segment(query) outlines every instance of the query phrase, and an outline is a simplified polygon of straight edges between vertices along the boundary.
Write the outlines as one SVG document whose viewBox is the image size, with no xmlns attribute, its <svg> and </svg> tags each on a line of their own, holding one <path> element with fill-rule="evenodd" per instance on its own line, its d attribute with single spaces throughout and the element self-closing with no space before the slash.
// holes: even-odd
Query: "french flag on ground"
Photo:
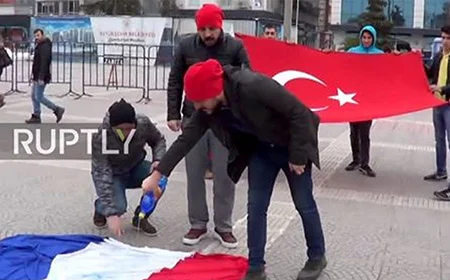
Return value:
<svg viewBox="0 0 450 280">
<path fill-rule="evenodd" d="M 245 275 L 248 266 L 247 259 L 243 257 L 220 254 L 205 255 L 197 253 L 181 252 L 144 247 L 135 247 L 125 244 L 113 239 L 92 235 L 18 235 L 0 240 L 0 280 L 195 280 L 241 280 Z"/>
</svg>

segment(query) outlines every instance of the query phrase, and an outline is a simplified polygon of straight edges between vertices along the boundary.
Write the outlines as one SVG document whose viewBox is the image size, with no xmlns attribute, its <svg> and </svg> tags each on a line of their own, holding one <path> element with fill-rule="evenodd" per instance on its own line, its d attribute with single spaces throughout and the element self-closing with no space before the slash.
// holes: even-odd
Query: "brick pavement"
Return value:
<svg viewBox="0 0 450 280">
<path fill-rule="evenodd" d="M 323 167 L 321 171 L 314 170 L 315 190 L 326 236 L 329 265 L 320 280 L 366 280 L 410 280 L 414 279 L 439 280 L 450 280 L 450 243 L 446 242 L 450 236 L 450 225 L 447 221 L 450 213 L 450 203 L 434 201 L 431 195 L 433 191 L 444 187 L 445 183 L 427 183 L 422 180 L 423 176 L 434 169 L 433 129 L 430 110 L 419 113 L 376 121 L 372 134 L 372 164 L 378 178 L 366 178 L 356 172 L 342 171 L 350 159 L 349 132 L 346 124 L 321 125 L 320 134 L 321 159 Z M 0 164 L 0 238 L 20 233 L 90 233 L 108 235 L 107 230 L 98 231 L 91 225 L 92 205 L 94 192 L 89 173 L 89 161 L 14 161 L 2 160 Z M 151 218 L 159 231 L 159 237 L 151 238 L 139 234 L 127 223 L 126 234 L 121 240 L 134 245 L 143 245 L 174 250 L 199 250 L 205 252 L 225 252 L 235 254 L 246 254 L 246 175 L 237 187 L 235 214 L 235 232 L 241 243 L 236 250 L 224 250 L 212 239 L 206 239 L 197 246 L 189 247 L 180 244 L 187 227 L 184 163 L 178 164 L 162 202 Z M 269 232 L 267 254 L 268 269 L 271 279 L 293 279 L 305 260 L 305 246 L 300 220 L 293 207 L 284 176 L 280 174 L 269 211 Z M 131 101 L 138 100 L 142 93 L 138 90 L 109 90 L 96 89 L 90 91 L 94 96 L 74 100 L 69 97 L 53 99 L 67 107 L 65 122 L 99 122 L 109 105 L 120 96 L 125 96 Z M 147 105 L 136 104 L 137 111 L 150 116 L 165 134 L 170 145 L 177 135 L 165 127 L 165 101 L 163 92 L 152 93 L 153 101 Z M 29 95 L 15 94 L 6 98 L 7 105 L 0 110 L 0 119 L 2 123 L 23 121 L 30 113 Z M 129 191 L 130 210 L 138 199 L 140 191 Z M 54 86 L 49 89 L 52 96 L 66 92 L 61 86 Z M 54 122 L 53 115 L 44 109 L 44 120 Z M 8 90 L 4 84 L 0 84 L 1 92 Z M 211 184 L 208 182 L 208 196 L 211 197 Z M 129 222 L 131 212 L 125 216 Z"/>
</svg>

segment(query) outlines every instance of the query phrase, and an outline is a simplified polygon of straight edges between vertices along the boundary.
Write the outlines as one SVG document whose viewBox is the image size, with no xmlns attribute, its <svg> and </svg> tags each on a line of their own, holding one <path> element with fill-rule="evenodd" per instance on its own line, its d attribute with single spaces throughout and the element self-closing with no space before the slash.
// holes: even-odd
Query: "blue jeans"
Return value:
<svg viewBox="0 0 450 280">
<path fill-rule="evenodd" d="M 151 163 L 144 160 L 134 168 L 129 173 L 119 176 L 113 176 L 113 183 L 112 187 L 114 203 L 118 215 L 121 215 L 125 213 L 127 209 L 126 189 L 134 189 L 141 188 L 142 181 L 150 175 L 151 167 Z M 98 199 L 95 202 L 95 209 L 97 213 L 104 215 L 102 204 Z M 136 216 L 140 211 L 140 207 L 138 206 L 135 211 Z"/>
<path fill-rule="evenodd" d="M 31 95 L 33 107 L 33 114 L 37 116 L 40 116 L 41 112 L 41 106 L 39 105 L 43 104 L 48 108 L 54 111 L 57 109 L 57 106 L 52 102 L 44 96 L 44 93 L 46 85 L 45 84 L 41 85 L 34 81 L 32 86 L 32 90 Z"/>
<path fill-rule="evenodd" d="M 450 141 L 450 105 L 443 105 L 433 109 L 433 121 L 435 132 L 435 138 L 436 160 L 437 172 L 439 175 L 443 175 L 447 174 L 446 162 L 447 150 L 447 144 L 446 137 Z"/>
<path fill-rule="evenodd" d="M 302 219 L 304 232 L 308 249 L 307 250 L 308 259 L 315 260 L 322 258 L 325 254 L 325 242 L 320 217 L 313 194 L 313 184 L 311 174 L 311 162 L 306 166 L 305 171 L 302 175 L 297 175 L 289 170 L 288 158 L 289 157 L 287 148 L 278 147 L 271 145 L 261 143 L 256 150 L 249 163 L 248 170 L 249 189 L 248 190 L 248 213 L 247 226 L 249 257 L 249 264 L 251 268 L 258 269 L 265 265 L 264 255 L 267 236 L 267 212 L 274 186 L 275 181 L 280 169 L 284 172 L 287 178 L 292 198 L 295 206 Z"/>
</svg>

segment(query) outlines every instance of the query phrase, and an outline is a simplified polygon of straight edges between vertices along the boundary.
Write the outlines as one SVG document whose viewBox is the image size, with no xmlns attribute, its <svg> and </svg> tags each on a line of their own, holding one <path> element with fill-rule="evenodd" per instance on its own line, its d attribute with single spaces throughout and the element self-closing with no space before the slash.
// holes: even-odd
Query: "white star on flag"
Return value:
<svg viewBox="0 0 450 280">
<path fill-rule="evenodd" d="M 337 95 L 331 96 L 328 97 L 331 99 L 333 99 L 339 101 L 339 105 L 342 106 L 346 104 L 347 103 L 358 104 L 358 102 L 352 99 L 355 97 L 356 93 L 345 93 L 340 89 L 338 87 L 337 91 Z"/>
</svg>

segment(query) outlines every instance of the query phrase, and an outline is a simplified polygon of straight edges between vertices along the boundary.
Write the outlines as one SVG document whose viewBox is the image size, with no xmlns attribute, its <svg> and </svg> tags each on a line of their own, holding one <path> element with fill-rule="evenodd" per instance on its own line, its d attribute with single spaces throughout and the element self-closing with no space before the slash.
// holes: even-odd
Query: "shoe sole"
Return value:
<svg viewBox="0 0 450 280">
<path fill-rule="evenodd" d="M 358 169 L 359 172 L 365 176 L 372 178 L 374 178 L 377 176 L 375 175 L 368 174 L 368 172 L 364 170 L 360 169 Z"/>
<path fill-rule="evenodd" d="M 157 235 L 157 233 L 149 233 L 144 231 L 138 227 L 134 225 L 133 226 L 134 230 L 136 230 L 138 232 L 142 233 L 147 236 L 152 237 L 156 237 Z"/>
<path fill-rule="evenodd" d="M 191 245 L 195 245 L 197 244 L 202 240 L 207 237 L 208 233 L 209 232 L 205 232 L 205 233 L 201 235 L 196 239 L 191 239 L 183 237 L 182 242 L 183 244 L 193 246 Z"/>
<path fill-rule="evenodd" d="M 98 229 L 105 229 L 107 226 L 107 224 L 103 225 L 104 226 L 99 226 L 94 224 L 94 226 Z"/>
<path fill-rule="evenodd" d="M 444 201 L 450 201 L 450 198 L 448 198 L 444 196 L 443 196 L 440 194 L 436 192 L 435 191 L 434 196 L 438 199 Z"/>
<path fill-rule="evenodd" d="M 300 278 L 302 277 L 295 278 L 298 280 L 315 280 L 319 279 L 323 271 L 324 270 L 325 270 L 328 264 L 329 263 L 325 263 L 320 272 L 316 276 L 304 277 Z"/>
<path fill-rule="evenodd" d="M 239 243 L 238 242 L 234 243 L 229 243 L 224 241 L 218 233 L 214 231 L 214 237 L 219 240 L 219 241 L 223 247 L 230 249 L 234 249 L 237 248 Z"/>
<path fill-rule="evenodd" d="M 424 178 L 424 181 L 428 181 L 435 182 L 447 180 L 447 177 L 442 177 L 440 178 Z"/>
<path fill-rule="evenodd" d="M 345 171 L 354 171 L 358 169 L 358 167 L 353 168 L 349 168 L 347 167 L 346 166 Z"/>
</svg>

